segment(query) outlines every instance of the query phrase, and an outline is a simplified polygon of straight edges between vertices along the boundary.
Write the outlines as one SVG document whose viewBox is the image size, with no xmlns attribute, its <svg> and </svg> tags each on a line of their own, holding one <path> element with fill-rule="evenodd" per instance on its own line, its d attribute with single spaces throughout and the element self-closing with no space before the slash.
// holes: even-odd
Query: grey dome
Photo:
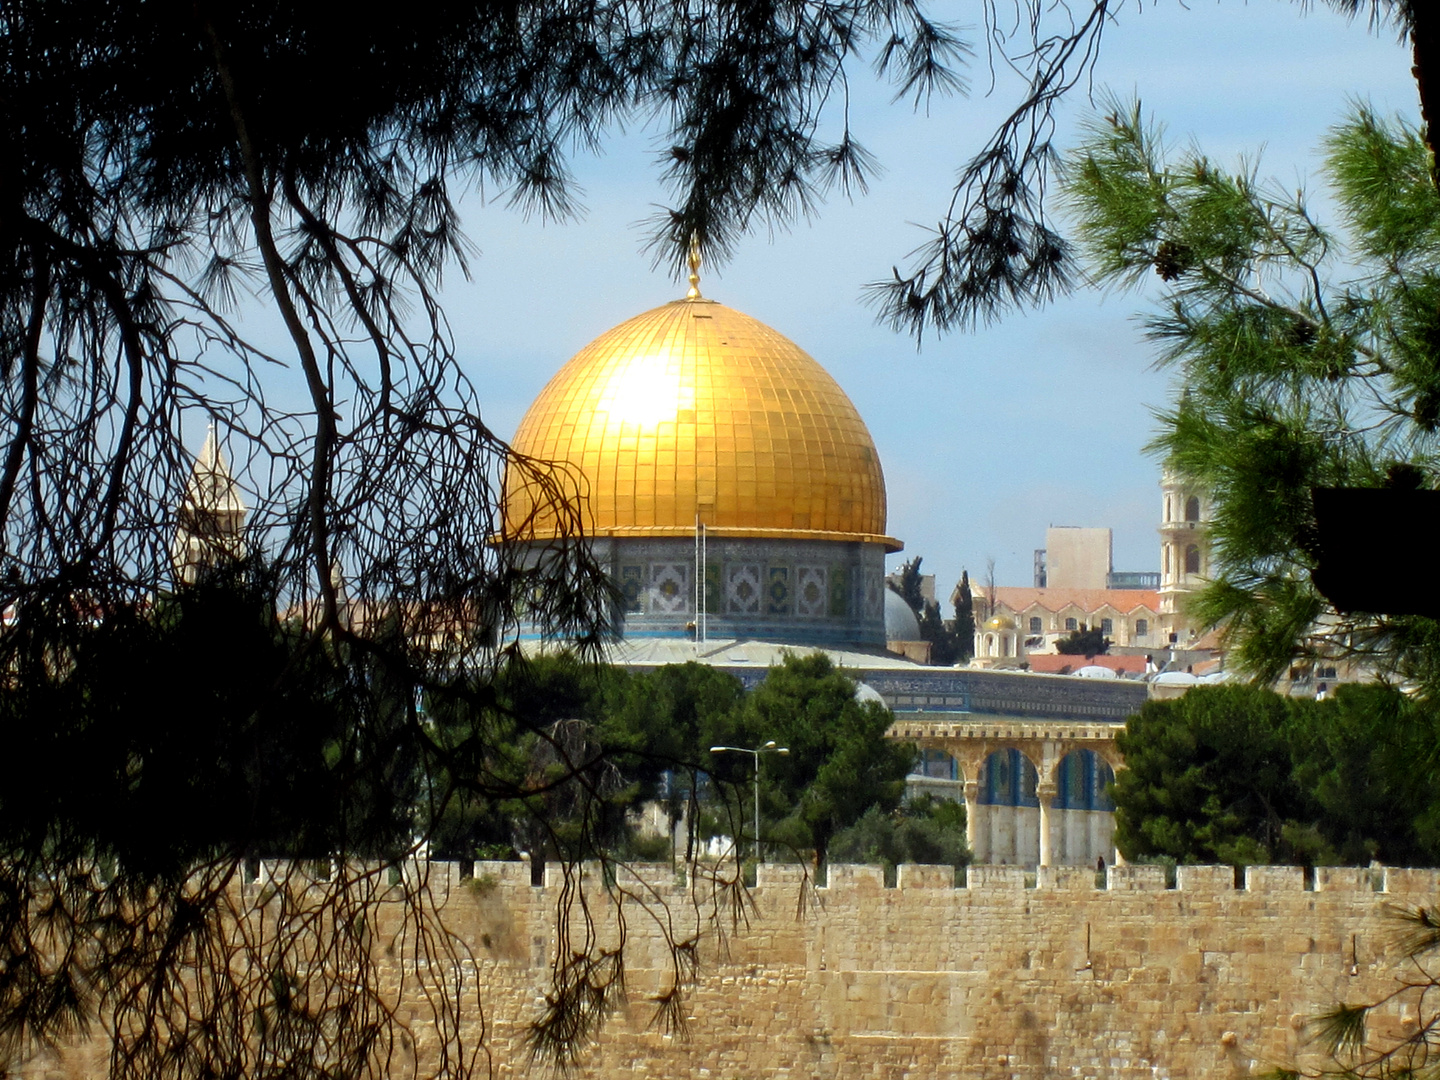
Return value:
<svg viewBox="0 0 1440 1080">
<path fill-rule="evenodd" d="M 901 596 L 887 586 L 884 590 L 884 611 L 885 633 L 887 641 L 921 641 L 920 627 L 915 613 Z"/>
</svg>

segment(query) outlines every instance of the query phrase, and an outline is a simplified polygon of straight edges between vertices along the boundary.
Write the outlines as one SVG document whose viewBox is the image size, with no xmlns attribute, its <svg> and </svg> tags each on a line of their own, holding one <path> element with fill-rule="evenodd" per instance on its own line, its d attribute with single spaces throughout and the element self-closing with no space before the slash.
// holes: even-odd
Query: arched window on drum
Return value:
<svg viewBox="0 0 1440 1080">
<path fill-rule="evenodd" d="M 1038 775 L 1034 766 L 1019 750 L 1011 748 L 994 752 L 986 758 L 979 775 L 979 801 L 981 805 L 1039 807 L 1037 793 Z"/>
<path fill-rule="evenodd" d="M 1112 811 L 1116 808 L 1107 794 L 1107 787 L 1114 779 L 1113 769 L 1097 754 L 1085 748 L 1069 752 L 1061 761 L 1057 775 L 1057 790 L 1052 805 L 1052 809 L 1098 811 Z"/>
</svg>

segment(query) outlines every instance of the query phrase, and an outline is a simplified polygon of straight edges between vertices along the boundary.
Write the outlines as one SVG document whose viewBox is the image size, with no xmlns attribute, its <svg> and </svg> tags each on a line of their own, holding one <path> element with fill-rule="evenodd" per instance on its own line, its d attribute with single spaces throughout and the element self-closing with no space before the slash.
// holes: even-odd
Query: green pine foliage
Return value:
<svg viewBox="0 0 1440 1080">
<path fill-rule="evenodd" d="M 1147 701 L 1116 740 L 1128 766 L 1117 774 L 1112 790 L 1116 808 L 1116 844 L 1125 858 L 1242 865 L 1276 863 L 1363 865 L 1375 858 L 1389 865 L 1435 865 L 1440 858 L 1440 799 L 1434 781 L 1440 737 L 1440 711 L 1383 684 L 1341 686 L 1333 698 L 1321 701 L 1285 697 L 1267 689 L 1243 685 L 1195 688 L 1174 701 Z"/>
<path fill-rule="evenodd" d="M 959 621 L 950 626 L 942 617 L 938 603 L 924 597 L 922 589 L 923 576 L 920 569 L 923 558 L 919 556 L 902 563 L 898 584 L 889 585 L 906 603 L 916 615 L 921 640 L 931 644 L 930 664 L 940 666 L 950 666 L 973 653 L 973 617 L 968 631 L 962 631 Z M 968 579 L 964 583 L 968 598 Z"/>
<path fill-rule="evenodd" d="M 954 636 L 957 661 L 968 660 L 973 654 L 974 646 L 975 619 L 973 597 L 967 570 L 962 570 L 962 576 L 955 598 L 955 623 Z"/>
<path fill-rule="evenodd" d="M 1082 624 L 1075 630 L 1057 640 L 1055 648 L 1058 654 L 1091 657 L 1106 653 L 1111 643 L 1099 628 L 1090 628 Z"/>
<path fill-rule="evenodd" d="M 1196 600 L 1195 613 L 1203 624 L 1226 624 L 1234 663 L 1265 681 L 1279 677 L 1298 656 L 1347 651 L 1432 690 L 1440 688 L 1440 634 L 1434 620 L 1417 617 L 1336 616 L 1309 581 L 1317 560 L 1313 487 L 1378 487 L 1402 478 L 1429 488 L 1436 484 L 1440 389 L 1440 200 L 1422 137 L 1404 122 L 1383 120 L 1362 105 L 1333 130 L 1327 143 L 1325 178 L 1340 208 L 1339 232 L 1320 224 L 1303 193 L 1261 178 L 1250 163 L 1228 171 L 1194 148 L 1173 152 L 1137 107 L 1118 107 L 1092 124 L 1083 143 L 1066 161 L 1065 188 L 1091 278 L 1104 286 L 1136 287 L 1159 279 L 1160 296 L 1144 323 L 1163 363 L 1177 369 L 1184 394 L 1161 418 L 1162 433 L 1153 446 L 1176 471 L 1208 486 L 1214 502 L 1210 538 L 1218 574 Z"/>
<path fill-rule="evenodd" d="M 753 833 L 754 760 L 747 754 L 711 753 L 712 746 L 759 747 L 772 739 L 789 754 L 763 753 L 760 767 L 762 836 L 774 854 L 810 852 L 822 864 L 832 836 L 855 825 L 869 811 L 886 816 L 897 811 L 916 747 L 886 738 L 893 716 L 881 703 L 856 701 L 856 684 L 823 655 L 787 656 L 749 695 L 735 676 L 695 662 L 632 674 L 564 653 L 514 662 L 502 672 L 484 706 L 475 695 L 430 696 L 425 713 L 453 768 L 464 770 L 464 785 L 448 774 L 421 800 L 420 817 L 431 829 L 433 853 L 439 858 L 516 857 L 521 851 L 540 861 L 597 857 L 650 858 L 671 853 L 637 831 L 635 813 L 645 803 L 661 803 L 672 826 L 687 823 L 674 857 L 697 858 L 701 842 L 720 836 L 749 840 Z M 917 855 L 916 861 L 954 862 L 951 809 L 920 812 L 883 850 Z"/>
<path fill-rule="evenodd" d="M 966 812 L 963 803 L 923 795 L 887 813 L 878 805 L 873 806 L 853 825 L 837 833 L 831 841 L 828 855 L 833 863 L 881 864 L 888 871 L 904 863 L 952 866 L 958 868 L 968 865 L 972 855 L 966 841 Z"/>
<path fill-rule="evenodd" d="M 917 755 L 915 746 L 885 738 L 894 716 L 881 703 L 857 701 L 855 682 L 838 670 L 824 653 L 807 656 L 787 655 L 783 664 L 772 668 L 765 679 L 749 696 L 745 711 L 745 729 L 758 745 L 772 739 L 791 750 L 787 756 L 766 756 L 762 777 L 762 812 L 777 819 L 768 838 L 794 849 L 814 850 L 816 865 L 824 864 L 834 834 L 858 821 L 873 806 L 886 813 L 900 805 L 906 776 Z"/>
</svg>

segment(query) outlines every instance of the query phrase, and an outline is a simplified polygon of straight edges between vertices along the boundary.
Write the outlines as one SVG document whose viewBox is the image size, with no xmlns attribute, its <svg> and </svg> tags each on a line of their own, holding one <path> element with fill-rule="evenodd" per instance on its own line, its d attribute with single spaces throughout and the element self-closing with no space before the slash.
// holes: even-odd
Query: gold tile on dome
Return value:
<svg viewBox="0 0 1440 1080">
<path fill-rule="evenodd" d="M 764 529 L 822 528 L 820 507 L 829 507 L 839 531 L 881 536 L 885 526 L 885 492 L 878 457 L 861 418 L 835 381 L 793 342 L 753 319 L 718 303 L 670 303 L 629 320 L 593 341 L 555 375 L 522 421 L 513 444 L 519 453 L 574 464 L 592 481 L 588 510 L 598 528 L 692 527 L 696 497 L 722 492 L 712 524 Z M 527 512 L 526 496 L 516 493 L 506 519 L 519 522 Z"/>
</svg>

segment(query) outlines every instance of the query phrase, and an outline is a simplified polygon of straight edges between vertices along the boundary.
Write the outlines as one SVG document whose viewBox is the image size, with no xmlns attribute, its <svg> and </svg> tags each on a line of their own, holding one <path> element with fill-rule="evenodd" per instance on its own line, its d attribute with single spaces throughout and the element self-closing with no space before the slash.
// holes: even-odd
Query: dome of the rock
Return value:
<svg viewBox="0 0 1440 1080">
<path fill-rule="evenodd" d="M 632 318 L 592 341 L 555 375 L 526 413 L 511 445 L 519 453 L 546 461 L 565 462 L 584 478 L 585 526 L 590 535 L 668 536 L 693 534 L 698 519 L 715 535 L 821 536 L 877 542 L 893 550 L 900 546 L 886 536 L 886 491 L 878 454 L 859 413 L 832 377 L 795 343 L 754 318 L 711 300 L 678 300 Z M 507 490 L 506 523 L 512 534 L 523 529 L 535 508 L 530 490 Z M 540 515 L 526 532 L 537 539 L 554 533 L 554 520 Z"/>
<path fill-rule="evenodd" d="M 511 444 L 516 453 L 554 466 L 545 474 L 578 503 L 584 530 L 624 594 L 624 634 L 747 637 L 801 644 L 884 645 L 883 555 L 902 546 L 886 535 L 885 482 L 875 445 L 853 404 L 826 370 L 795 343 L 758 320 L 696 294 L 631 318 L 587 344 L 553 377 L 527 411 Z M 525 470 L 511 469 L 506 476 L 504 531 L 513 542 L 543 544 L 561 529 Z"/>
</svg>

